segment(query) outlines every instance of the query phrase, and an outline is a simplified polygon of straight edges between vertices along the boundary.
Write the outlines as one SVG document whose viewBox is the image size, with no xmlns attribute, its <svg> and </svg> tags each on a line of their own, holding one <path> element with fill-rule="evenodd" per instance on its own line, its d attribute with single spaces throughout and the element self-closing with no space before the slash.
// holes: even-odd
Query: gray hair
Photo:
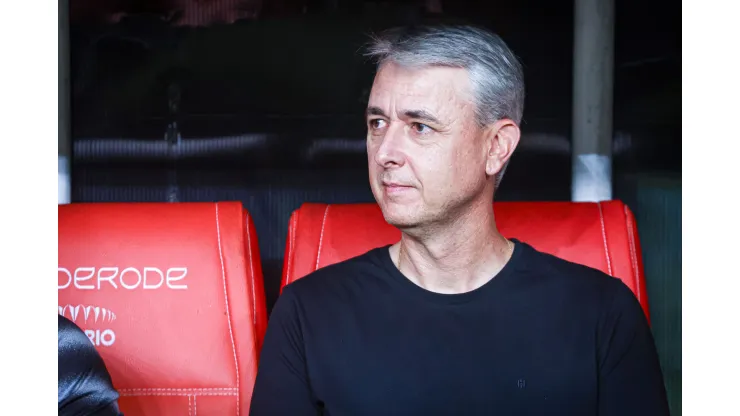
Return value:
<svg viewBox="0 0 740 416">
<path fill-rule="evenodd" d="M 485 30 L 469 26 L 426 26 L 410 28 L 392 29 L 375 36 L 367 49 L 366 56 L 375 59 L 379 67 L 388 61 L 407 67 L 442 66 L 467 69 L 472 86 L 476 120 L 481 128 L 507 117 L 519 125 L 523 115 L 525 92 L 523 69 L 517 58 L 500 37 Z M 498 188 L 506 167 L 505 165 L 495 178 L 495 187 Z"/>
</svg>

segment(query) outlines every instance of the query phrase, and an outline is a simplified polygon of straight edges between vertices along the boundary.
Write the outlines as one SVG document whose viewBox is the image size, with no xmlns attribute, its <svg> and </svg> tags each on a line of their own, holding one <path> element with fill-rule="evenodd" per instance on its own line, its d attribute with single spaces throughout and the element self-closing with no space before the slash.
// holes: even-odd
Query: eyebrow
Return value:
<svg viewBox="0 0 740 416">
<path fill-rule="evenodd" d="M 366 109 L 366 117 L 371 115 L 382 116 L 382 117 L 389 118 L 384 112 L 381 108 L 375 106 L 371 106 Z"/>
<path fill-rule="evenodd" d="M 424 110 L 408 110 L 403 112 L 404 115 L 409 118 L 425 121 L 433 123 L 434 124 L 440 125 L 444 124 L 440 121 L 430 113 Z"/>
<path fill-rule="evenodd" d="M 443 124 L 435 117 L 430 113 L 424 110 L 407 110 L 402 113 L 405 117 L 429 122 L 440 125 Z M 371 106 L 366 109 L 366 117 L 372 115 L 384 117 L 389 118 L 381 108 L 375 106 Z"/>
</svg>

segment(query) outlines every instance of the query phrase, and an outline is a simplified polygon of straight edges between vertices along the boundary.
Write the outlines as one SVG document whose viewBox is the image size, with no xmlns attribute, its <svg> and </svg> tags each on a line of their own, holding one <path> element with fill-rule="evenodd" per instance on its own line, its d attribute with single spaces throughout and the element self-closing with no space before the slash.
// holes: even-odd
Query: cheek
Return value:
<svg viewBox="0 0 740 416">
<path fill-rule="evenodd" d="M 459 175 L 456 158 L 453 152 L 438 151 L 436 152 L 429 152 L 420 157 L 417 157 L 410 166 L 414 174 L 420 181 L 424 190 L 424 194 L 429 198 L 434 199 L 440 197 L 454 187 Z"/>
<path fill-rule="evenodd" d="M 379 176 L 382 171 L 382 167 L 378 165 L 375 159 L 376 153 L 376 149 L 368 145 L 367 150 L 367 166 L 369 178 L 370 183 L 371 187 L 375 187 Z"/>
<path fill-rule="evenodd" d="M 374 161 L 376 151 L 376 147 L 373 142 L 372 142 L 370 137 L 369 136 L 366 140 L 366 151 L 368 162 L 370 167 L 373 163 L 370 163 Z"/>
<path fill-rule="evenodd" d="M 440 166 L 439 173 L 445 175 L 445 181 L 452 190 L 457 191 L 468 191 L 477 188 L 485 177 L 485 159 L 480 150 L 474 146 L 459 146 L 454 150 L 449 153 L 449 158 L 438 165 Z"/>
</svg>

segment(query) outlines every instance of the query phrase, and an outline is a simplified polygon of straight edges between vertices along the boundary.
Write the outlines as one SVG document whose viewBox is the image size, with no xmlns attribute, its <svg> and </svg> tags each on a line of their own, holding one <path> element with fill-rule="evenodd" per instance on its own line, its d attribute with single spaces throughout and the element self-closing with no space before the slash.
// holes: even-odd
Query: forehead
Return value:
<svg viewBox="0 0 740 416">
<path fill-rule="evenodd" d="M 386 63 L 380 67 L 374 81 L 368 105 L 383 108 L 393 107 L 397 110 L 422 109 L 437 111 L 465 106 L 472 104 L 472 97 L 470 81 L 467 70 L 460 68 L 433 66 L 418 68 L 410 68 L 401 66 L 394 63 Z"/>
</svg>

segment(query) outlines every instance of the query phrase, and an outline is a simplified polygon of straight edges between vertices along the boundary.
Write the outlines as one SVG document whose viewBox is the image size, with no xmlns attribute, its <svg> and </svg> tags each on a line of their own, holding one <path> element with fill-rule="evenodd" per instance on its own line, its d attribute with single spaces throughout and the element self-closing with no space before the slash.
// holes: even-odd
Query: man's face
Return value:
<svg viewBox="0 0 740 416">
<path fill-rule="evenodd" d="M 386 221 L 399 228 L 404 229 L 451 219 L 483 194 L 489 178 L 486 174 L 487 147 L 483 135 L 483 131 L 476 123 L 469 76 L 465 69 L 438 67 L 410 69 L 387 62 L 377 73 L 370 95 L 367 112 L 367 146 L 370 184 L 374 195 L 384 214 Z"/>
</svg>

